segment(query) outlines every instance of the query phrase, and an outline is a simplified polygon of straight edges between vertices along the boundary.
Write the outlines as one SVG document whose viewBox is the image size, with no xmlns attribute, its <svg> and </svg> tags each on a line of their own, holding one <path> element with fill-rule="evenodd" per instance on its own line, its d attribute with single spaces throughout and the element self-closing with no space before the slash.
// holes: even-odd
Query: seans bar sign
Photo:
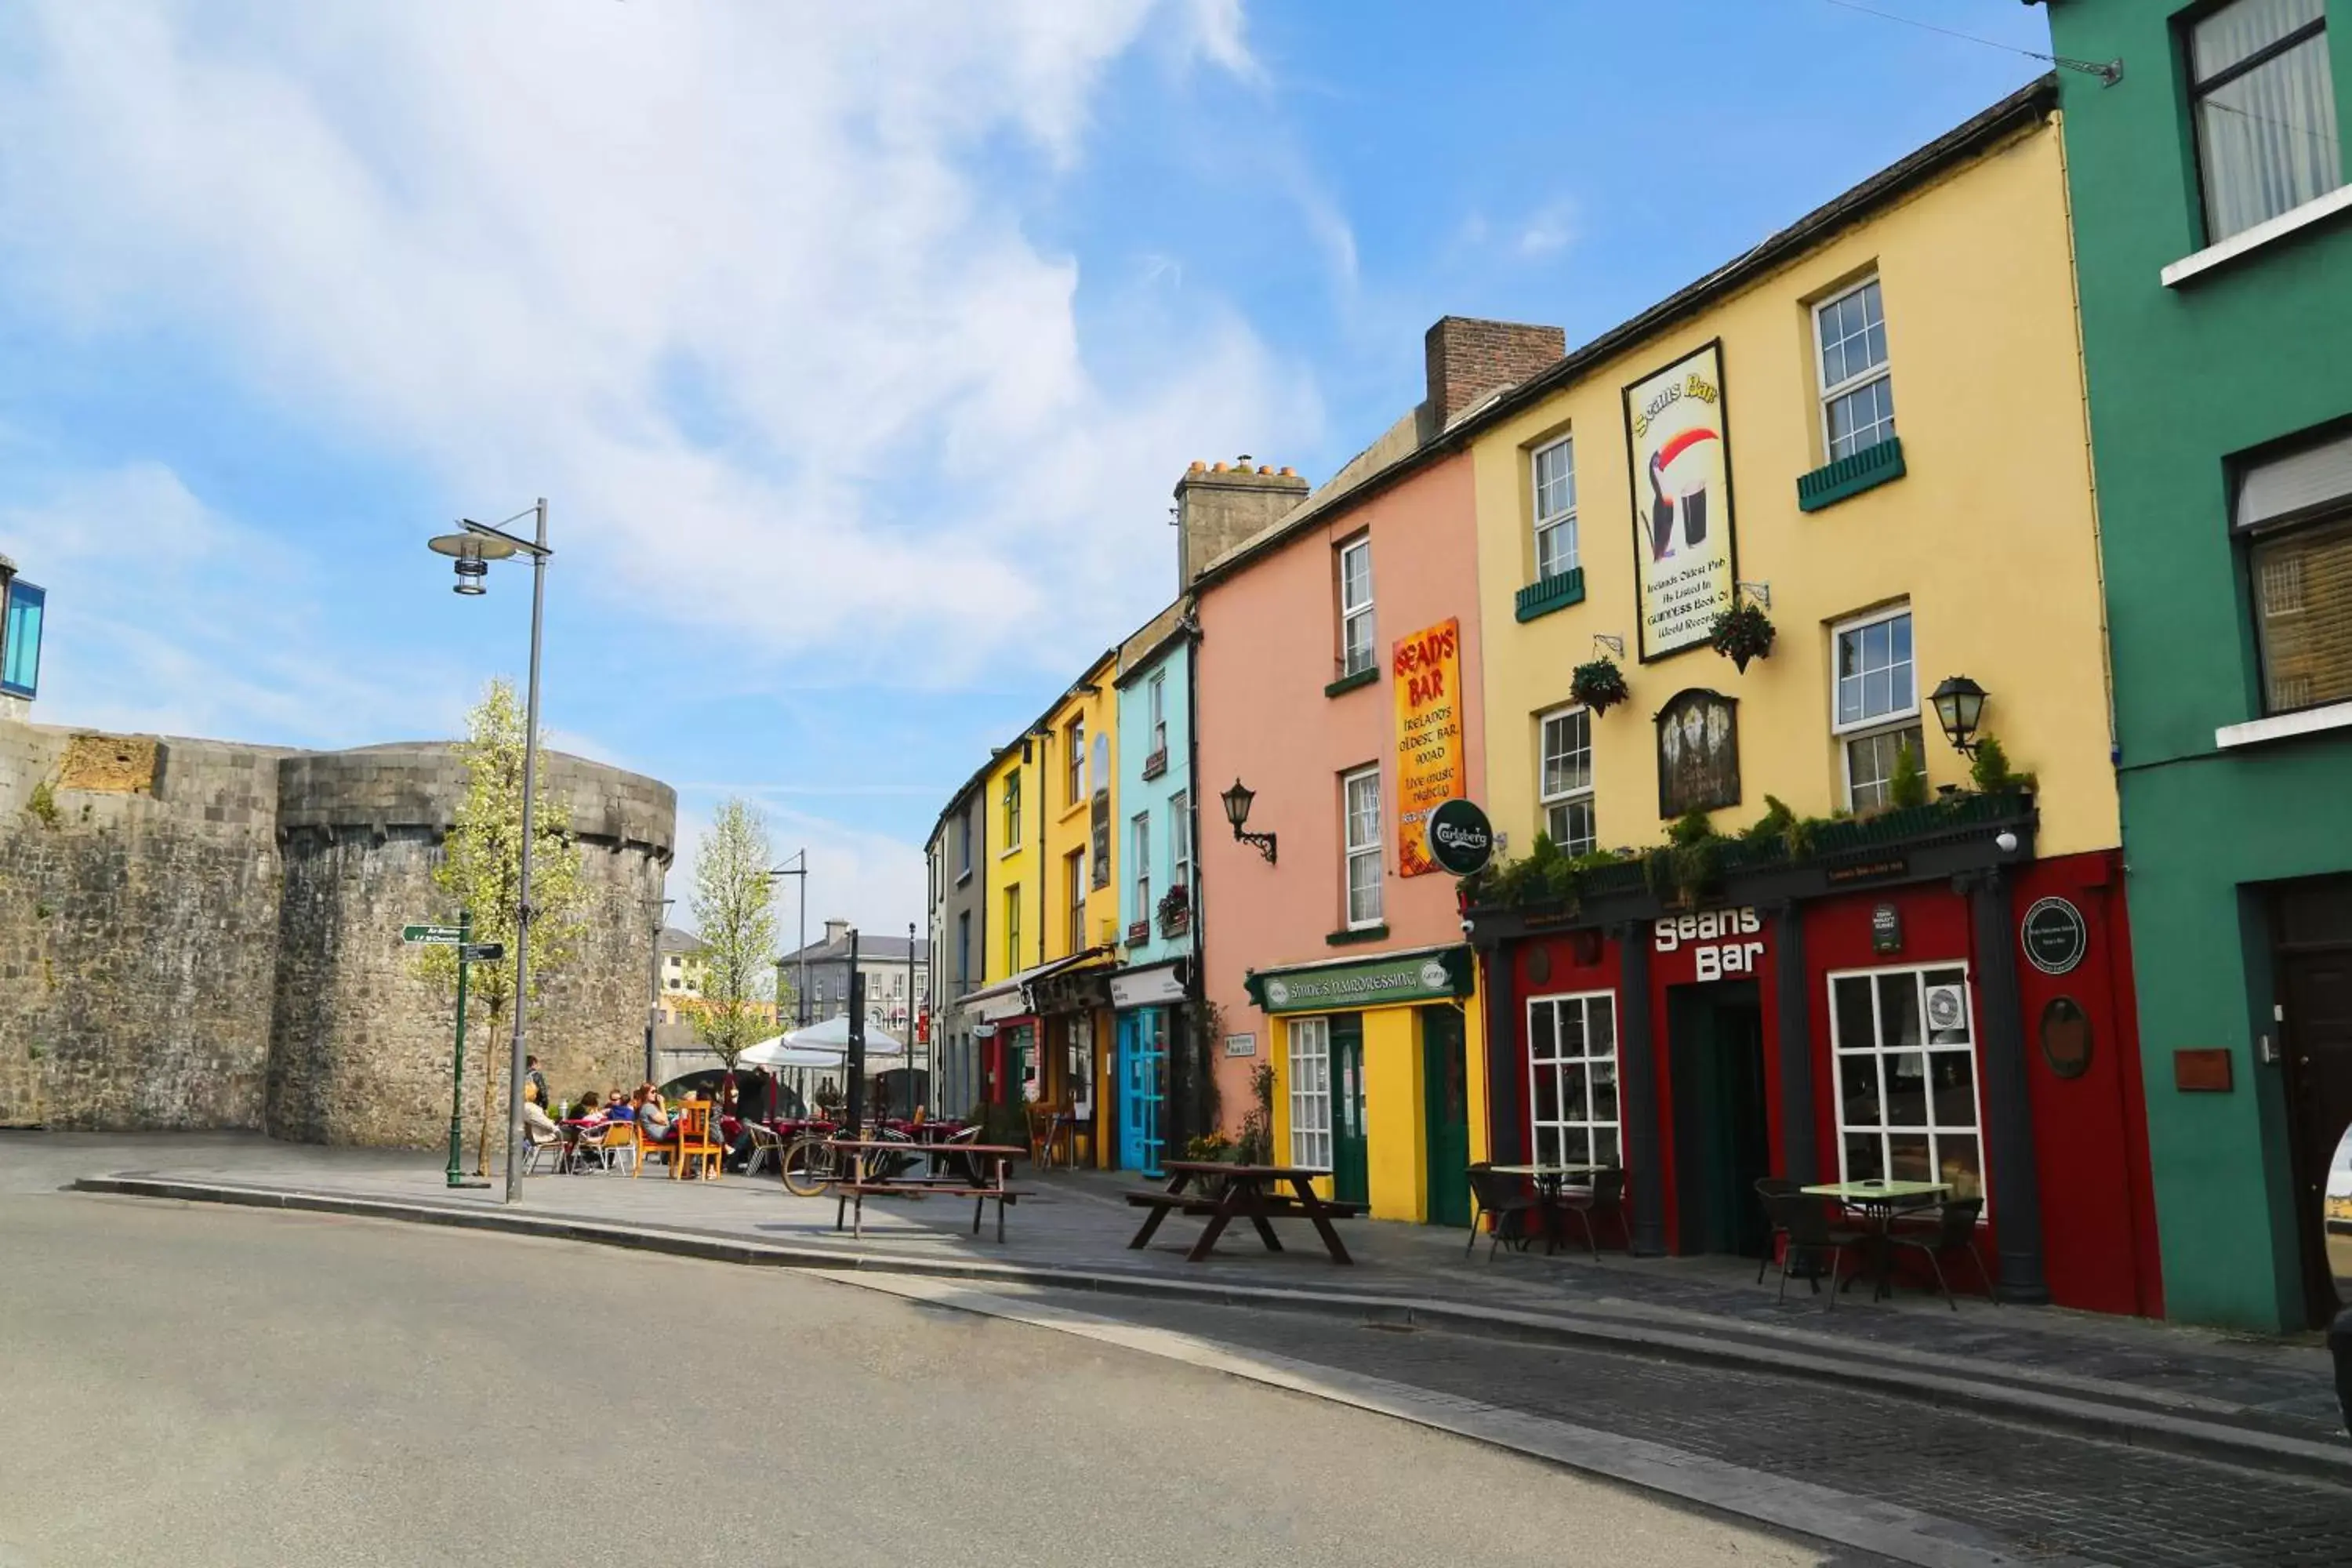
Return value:
<svg viewBox="0 0 2352 1568">
<path fill-rule="evenodd" d="M 1759 915 L 1754 908 L 1747 907 L 1659 919 L 1654 922 L 1654 949 L 1659 954 L 1673 954 L 1687 949 L 1692 954 L 1695 979 L 1700 983 L 1759 974 L 1767 948 Z"/>
<path fill-rule="evenodd" d="M 1427 824 L 1428 852 L 1439 867 L 1457 876 L 1467 876 L 1484 868 L 1491 860 L 1494 836 L 1489 820 L 1481 808 L 1467 799 L 1457 798 L 1445 801 L 1433 810 Z"/>
</svg>

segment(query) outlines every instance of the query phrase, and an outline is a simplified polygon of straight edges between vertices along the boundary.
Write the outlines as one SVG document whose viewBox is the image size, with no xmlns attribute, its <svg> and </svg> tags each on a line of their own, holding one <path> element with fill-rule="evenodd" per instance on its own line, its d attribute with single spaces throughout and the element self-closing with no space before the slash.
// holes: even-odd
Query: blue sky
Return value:
<svg viewBox="0 0 2352 1568">
<path fill-rule="evenodd" d="M 459 600 L 421 542 L 449 520 L 552 503 L 546 721 L 556 742 L 677 784 L 685 840 L 730 792 L 767 810 L 781 856 L 809 846 L 811 910 L 894 930 L 920 912 L 919 847 L 948 789 L 1174 590 L 1169 489 L 1188 461 L 1251 453 L 1321 479 L 1419 398 L 1423 329 L 1446 312 L 1554 322 L 1576 342 L 1626 317 L 2031 79 L 2037 62 L 1816 0 L 1403 4 L 1401 0 L 940 0 L 824 6 L 770 0 L 354 0 L 299 8 L 265 0 L 25 0 L 0 11 L 0 549 L 51 592 L 39 721 L 326 747 L 453 733 L 483 679 L 523 666 L 528 575 L 502 567 L 485 599 Z M 2042 12 L 2010 0 L 1870 0 L 1878 8 L 2033 50 L 2048 47 Z"/>
</svg>

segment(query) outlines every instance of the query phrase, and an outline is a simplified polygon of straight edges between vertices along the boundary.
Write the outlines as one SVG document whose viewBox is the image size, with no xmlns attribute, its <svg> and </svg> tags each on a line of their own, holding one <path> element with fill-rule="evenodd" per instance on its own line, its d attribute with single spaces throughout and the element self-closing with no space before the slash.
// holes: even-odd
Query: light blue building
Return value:
<svg viewBox="0 0 2352 1568">
<path fill-rule="evenodd" d="M 1115 1162 L 1118 1167 L 1157 1174 L 1183 1119 L 1171 1097 L 1171 1048 L 1182 1063 L 1197 954 L 1194 860 L 1196 802 L 1192 775 L 1192 676 L 1193 635 L 1180 600 L 1123 644 L 1115 682 L 1118 695 L 1119 834 L 1120 912 L 1126 964 L 1110 981 L 1118 1030 L 1111 1087 L 1116 1097 Z"/>
<path fill-rule="evenodd" d="M 0 718 L 26 718 L 37 689 L 46 593 L 43 589 L 16 576 L 13 561 L 0 554 Z"/>
</svg>

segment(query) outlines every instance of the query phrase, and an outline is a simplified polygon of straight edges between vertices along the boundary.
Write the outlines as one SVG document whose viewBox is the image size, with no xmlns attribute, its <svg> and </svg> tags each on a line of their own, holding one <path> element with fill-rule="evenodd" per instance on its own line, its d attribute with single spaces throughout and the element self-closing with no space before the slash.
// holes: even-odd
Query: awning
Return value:
<svg viewBox="0 0 2352 1568">
<path fill-rule="evenodd" d="M 1034 1011 L 1029 988 L 1034 981 L 1099 958 L 1101 950 L 1091 950 L 1027 969 L 1009 978 L 964 995 L 955 1005 L 982 1023 L 992 1023 Z"/>
<path fill-rule="evenodd" d="M 1186 999 L 1185 961 L 1178 960 L 1114 973 L 1109 980 L 1113 1005 L 1119 1008 L 1181 1002 Z"/>
</svg>

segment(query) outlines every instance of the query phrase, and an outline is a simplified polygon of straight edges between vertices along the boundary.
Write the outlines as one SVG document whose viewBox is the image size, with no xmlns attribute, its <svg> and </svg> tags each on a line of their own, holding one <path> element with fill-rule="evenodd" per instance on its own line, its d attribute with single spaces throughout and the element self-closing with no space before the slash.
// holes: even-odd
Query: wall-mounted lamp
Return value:
<svg viewBox="0 0 2352 1568">
<path fill-rule="evenodd" d="M 1269 864 L 1276 863 L 1276 835 L 1270 833 L 1260 834 L 1244 831 L 1255 794 L 1244 786 L 1237 777 L 1233 786 L 1222 795 L 1223 805 L 1237 841 L 1253 845 L 1259 848 Z"/>
<path fill-rule="evenodd" d="M 1965 755 L 1973 755 L 1977 748 L 1975 738 L 1988 695 L 1982 687 L 1963 674 L 1945 679 L 1930 696 L 1942 728 L 1954 750 Z"/>
</svg>

